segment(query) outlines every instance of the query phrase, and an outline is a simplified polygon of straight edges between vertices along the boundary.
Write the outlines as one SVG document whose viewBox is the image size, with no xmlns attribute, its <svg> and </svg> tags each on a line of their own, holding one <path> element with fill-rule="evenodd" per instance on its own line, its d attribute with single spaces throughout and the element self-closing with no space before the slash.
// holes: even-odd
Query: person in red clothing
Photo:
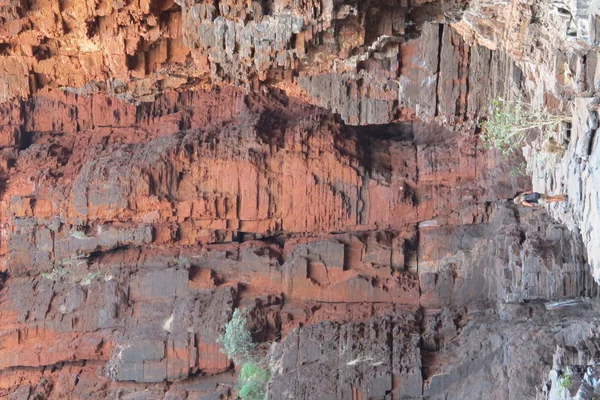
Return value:
<svg viewBox="0 0 600 400">
<path fill-rule="evenodd" d="M 515 197 L 514 202 L 515 204 L 519 204 L 528 207 L 540 207 L 548 203 L 559 202 L 565 201 L 568 198 L 564 195 L 560 194 L 561 195 L 550 196 L 536 192 L 530 190 L 522 193 Z"/>
</svg>

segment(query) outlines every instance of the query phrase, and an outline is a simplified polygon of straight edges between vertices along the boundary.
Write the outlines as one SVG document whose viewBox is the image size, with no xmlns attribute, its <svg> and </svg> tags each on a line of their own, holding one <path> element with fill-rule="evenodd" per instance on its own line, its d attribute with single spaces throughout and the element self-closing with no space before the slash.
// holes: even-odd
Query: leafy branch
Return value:
<svg viewBox="0 0 600 400">
<path fill-rule="evenodd" d="M 570 117 L 554 115 L 544 110 L 537 108 L 519 98 L 514 100 L 507 100 L 499 97 L 490 101 L 491 105 L 491 115 L 488 120 L 481 124 L 483 131 L 481 136 L 483 143 L 486 148 L 497 148 L 506 156 L 510 155 L 513 151 L 522 147 L 527 139 L 527 132 L 532 129 L 540 129 L 543 133 L 550 129 L 554 128 L 563 122 L 569 121 Z"/>
</svg>

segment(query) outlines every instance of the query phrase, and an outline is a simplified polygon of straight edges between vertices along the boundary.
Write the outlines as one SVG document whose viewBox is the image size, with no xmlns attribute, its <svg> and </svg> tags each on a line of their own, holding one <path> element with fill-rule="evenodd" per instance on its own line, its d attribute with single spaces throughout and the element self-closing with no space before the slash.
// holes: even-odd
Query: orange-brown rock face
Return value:
<svg viewBox="0 0 600 400">
<path fill-rule="evenodd" d="M 44 88 L 57 88 L 78 93 L 109 93 L 129 100 L 153 101 L 159 93 L 175 88 L 182 89 L 210 88 L 214 84 L 226 83 L 255 88 L 259 82 L 277 82 L 291 90 L 309 96 L 313 102 L 333 108 L 351 123 L 383 123 L 395 116 L 400 90 L 396 81 L 400 78 L 399 44 L 417 36 L 426 21 L 441 21 L 447 15 L 457 15 L 465 1 L 455 0 L 448 2 L 409 0 L 353 2 L 321 1 L 222 1 L 166 0 L 65 2 L 5 0 L 0 5 L 0 101 L 25 98 Z M 432 75 L 437 67 L 436 51 L 431 51 L 434 61 Z M 370 109 L 361 108 L 360 102 L 367 104 Z"/>
<path fill-rule="evenodd" d="M 509 395 L 496 376 L 514 373 L 518 365 L 542 372 L 547 364 L 499 357 L 519 350 L 512 342 L 528 338 L 554 350 L 553 331 L 542 329 L 548 315 L 534 301 L 598 294 L 587 274 L 581 239 L 543 214 L 515 209 L 509 199 L 531 185 L 527 178 L 510 176 L 521 156 L 506 159 L 480 146 L 477 122 L 491 95 L 520 82 L 519 70 L 504 53 L 469 45 L 447 25 L 427 23 L 460 15 L 462 1 L 204 1 L 0 1 L 0 397 L 15 399 L 235 399 L 236 368 L 215 341 L 236 308 L 246 308 L 254 340 L 271 345 L 269 398 L 336 399 L 465 397 L 464 387 L 490 388 L 491 398 L 530 398 L 532 385 L 516 384 Z M 538 330 L 528 330 L 530 317 Z"/>
<path fill-rule="evenodd" d="M 540 216 L 529 216 L 519 222 L 508 207 L 493 202 L 510 197 L 520 186 L 492 154 L 479 149 L 474 138 L 433 124 L 402 122 L 382 126 L 348 127 L 326 110 L 289 98 L 277 89 L 258 96 L 228 86 L 218 91 L 167 94 L 157 104 L 136 106 L 100 95 L 85 97 L 57 92 L 39 95 L 21 104 L 4 106 L 9 146 L 4 148 L 1 254 L 5 276 L 2 292 L 2 386 L 7 393 L 26 387 L 57 398 L 74 389 L 76 398 L 93 389 L 97 398 L 126 390 L 145 390 L 151 383 L 163 396 L 178 391 L 159 382 L 177 382 L 190 398 L 230 393 L 230 363 L 215 342 L 235 306 L 249 309 L 257 341 L 287 336 L 295 327 L 331 320 L 356 324 L 402 312 L 414 315 L 395 327 L 434 336 L 428 352 L 456 335 L 457 327 L 421 327 L 451 309 L 460 320 L 467 304 L 555 297 L 596 290 L 581 278 L 580 242 L 559 227 L 537 232 L 536 227 L 554 225 Z M 413 392 L 422 380 L 422 364 L 413 334 L 405 337 L 414 355 L 407 367 L 390 367 L 382 379 L 392 382 L 409 380 Z M 569 247 L 539 255 L 533 247 L 539 239 Z M 80 365 L 85 384 L 62 381 L 73 365 Z M 44 376 L 57 391 L 26 383 L 33 376 Z M 555 270 L 554 266 L 562 257 L 571 269 Z M 534 276 L 545 285 L 529 286 Z M 52 365 L 61 373 L 43 372 Z"/>
</svg>

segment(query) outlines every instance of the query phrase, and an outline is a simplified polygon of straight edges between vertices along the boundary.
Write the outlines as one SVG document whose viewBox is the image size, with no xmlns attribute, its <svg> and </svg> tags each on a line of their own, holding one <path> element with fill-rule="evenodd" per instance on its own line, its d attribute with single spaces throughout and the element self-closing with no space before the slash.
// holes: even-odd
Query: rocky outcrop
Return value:
<svg viewBox="0 0 600 400">
<path fill-rule="evenodd" d="M 585 362 L 597 351 L 597 339 L 594 333 L 598 323 L 596 303 L 584 302 L 556 308 L 537 302 L 526 305 L 510 305 L 481 312 L 467 313 L 457 324 L 456 315 L 448 313 L 436 319 L 439 331 L 454 334 L 446 336 L 438 351 L 414 351 L 420 339 L 416 327 L 423 322 L 400 313 L 388 318 L 374 318 L 362 324 L 351 323 L 341 324 L 322 323 L 299 329 L 272 348 L 271 358 L 274 375 L 269 388 L 269 395 L 274 398 L 318 398 L 343 399 L 360 398 L 441 399 L 480 398 L 503 399 L 530 399 L 561 398 L 556 370 L 552 370 L 554 351 L 559 347 L 562 358 L 554 358 L 554 368 L 562 368 L 562 364 Z M 549 372 L 553 380 L 549 380 L 547 386 L 530 384 L 541 380 L 539 376 Z M 561 319 L 561 325 L 548 324 L 555 319 Z M 382 348 L 376 345 L 384 342 L 389 343 Z"/>
<path fill-rule="evenodd" d="M 597 195 L 598 182 L 594 177 L 599 165 L 598 155 L 600 154 L 595 137 L 598 127 L 597 114 L 593 98 L 577 98 L 574 104 L 573 122 L 569 137 L 563 138 L 566 149 L 563 154 L 551 159 L 547 162 L 552 164 L 552 172 L 544 164 L 544 160 L 534 149 L 543 144 L 537 143 L 526 149 L 530 163 L 535 175 L 534 184 L 541 191 L 565 193 L 570 200 L 565 204 L 551 205 L 549 211 L 557 220 L 561 221 L 576 232 L 581 232 L 586 249 L 586 254 L 596 281 L 600 280 L 600 253 L 597 245 L 600 241 L 597 230 L 594 226 L 600 211 Z"/>
<path fill-rule="evenodd" d="M 595 136 L 598 126 L 597 106 L 600 75 L 598 56 L 600 41 L 598 22 L 600 12 L 596 3 L 587 1 L 524 5 L 515 1 L 496 6 L 475 4 L 464 15 L 462 20 L 452 26 L 458 29 L 469 42 L 469 37 L 463 29 L 470 30 L 473 35 L 471 39 L 492 48 L 507 48 L 517 60 L 512 71 L 519 71 L 521 83 L 511 82 L 499 90 L 508 99 L 520 94 L 530 101 L 534 108 L 545 108 L 555 114 L 570 117 L 570 123 L 555 130 L 538 135 L 536 140 L 530 140 L 524 151 L 534 189 L 539 192 L 551 194 L 565 193 L 570 198 L 567 204 L 552 204 L 547 207 L 552 216 L 582 236 L 594 278 L 598 281 L 600 274 L 598 246 L 600 238 L 593 226 L 598 218 L 597 183 L 593 177 L 598 165 L 598 151 Z M 496 21 L 497 27 L 491 28 L 492 20 L 486 17 L 494 13 L 503 16 Z M 558 145 L 549 152 L 547 144 L 548 137 L 552 137 Z M 534 46 L 528 44 L 527 37 L 537 37 Z M 512 18 L 517 13 L 523 18 Z"/>
<path fill-rule="evenodd" d="M 589 0 L 544 2 L 540 1 L 504 1 L 500 2 L 487 0 L 470 2 L 462 14 L 460 20 L 451 24 L 469 44 L 477 43 L 493 50 L 500 49 L 505 50 L 518 60 L 534 60 L 539 64 L 544 64 L 548 55 L 544 50 L 554 51 L 568 49 L 581 52 L 590 50 L 600 45 L 600 32 L 598 28 L 598 17 L 600 10 L 597 3 Z M 534 37 L 535 43 L 531 44 Z"/>
<path fill-rule="evenodd" d="M 334 399 L 367 398 L 383 398 L 387 397 L 400 398 L 421 397 L 422 389 L 421 359 L 418 346 L 420 338 L 418 322 L 411 316 L 398 312 L 393 317 L 381 318 L 374 318 L 365 323 L 348 323 L 343 325 L 326 322 L 299 329 L 288 335 L 284 342 L 276 345 L 272 351 L 271 360 L 274 373 L 269 390 L 269 398 L 277 399 L 298 398 L 306 399 L 315 397 Z"/>
<path fill-rule="evenodd" d="M 567 396 L 584 400 L 593 399 L 597 394 L 600 389 L 600 384 L 598 381 L 598 367 L 597 363 L 598 341 L 597 335 L 588 335 L 584 338 L 579 337 L 570 338 L 569 342 L 557 348 L 553 356 L 553 368 L 550 372 L 545 387 L 549 399 L 556 399 Z"/>
<path fill-rule="evenodd" d="M 356 73 L 360 63 L 380 53 L 388 60 L 394 60 L 398 49 L 389 53 L 387 48 L 416 35 L 426 21 L 442 21 L 445 15 L 454 15 L 460 12 L 463 1 L 444 2 L 403 0 L 358 2 L 240 1 L 146 0 L 131 2 L 98 1 L 87 4 L 41 2 L 32 4 L 11 0 L 0 4 L 0 29 L 2 85 L 1 101 L 28 97 L 43 88 L 61 88 L 81 93 L 106 92 L 136 101 L 152 101 L 160 91 L 175 88 L 185 89 L 208 87 L 214 84 L 227 83 L 248 86 L 267 81 L 284 81 L 299 73 L 308 78 L 339 68 Z M 335 66 L 341 61 L 348 65 Z M 70 65 L 66 72 L 62 65 Z"/>
<path fill-rule="evenodd" d="M 99 96 L 84 98 L 68 94 L 47 94 L 5 111 L 18 135 L 6 154 L 13 156 L 2 199 L 2 257 L 7 275 L 2 292 L 3 370 L 10 374 L 30 368 L 96 365 L 99 398 L 127 386 L 137 392 L 154 383 L 163 397 L 172 389 L 160 382 L 181 381 L 181 388 L 192 393 L 199 384 L 207 394 L 230 393 L 229 377 L 219 380 L 231 367 L 215 341 L 235 306 L 249 309 L 257 340 L 300 335 L 294 328 L 334 320 L 321 334 L 336 340 L 344 323 L 349 334 L 372 319 L 374 334 L 365 338 L 364 347 L 375 346 L 386 361 L 374 375 L 351 362 L 336 391 L 338 398 L 346 398 L 348 380 L 357 392 L 418 391 L 435 367 L 434 355 L 460 332 L 467 314 L 497 301 L 510 303 L 597 293 L 581 258 L 582 240 L 541 214 L 519 212 L 503 202 L 528 181 L 511 177 L 507 167 L 485 168 L 497 162 L 496 153 L 479 150 L 472 138 L 425 123 L 396 123 L 375 127 L 348 127 L 325 110 L 299 102 L 274 89 L 266 96 L 244 94 L 235 88 L 214 93 L 174 94 L 151 107 L 131 105 Z M 407 342 L 393 350 L 377 338 L 404 331 Z M 51 374 L 47 388 L 29 387 L 52 397 L 61 393 Z M 299 385 L 296 389 L 313 399 L 316 388 Z M 13 378 L 6 378 L 3 390 L 17 390 Z M 350 361 L 364 356 L 358 352 L 344 355 Z M 112 117 L 98 120 L 94 108 Z M 222 102 L 236 106 L 224 113 Z M 273 396 L 286 396 L 273 385 Z M 442 321 L 456 321 L 452 326 L 439 325 Z M 51 114 L 48 109 L 69 111 Z"/>
<path fill-rule="evenodd" d="M 587 260 L 596 266 L 593 225 L 593 174 L 568 190 L 588 196 L 566 213 L 550 208 L 565 226 L 542 211 L 515 209 L 513 195 L 532 186 L 529 178 L 514 173 L 522 155 L 507 157 L 481 147 L 477 136 L 491 96 L 525 88 L 534 99 L 563 110 L 573 95 L 592 97 L 597 79 L 592 24 L 584 25 L 584 2 L 570 9 L 588 40 L 539 64 L 527 64 L 541 53 L 526 46 L 528 34 L 542 29 L 531 18 L 539 4 L 418 1 L 244 1 L 48 2 L 0 1 L 0 392 L 5 398 L 234 399 L 236 370 L 215 342 L 235 308 L 246 308 L 255 342 L 273 342 L 269 356 L 272 375 L 269 398 L 487 398 L 510 399 L 542 398 L 556 347 L 580 346 L 597 328 L 596 283 L 589 275 Z M 565 171 L 593 171 L 593 131 L 598 127 L 585 115 L 589 130 L 574 122 Z M 492 23 L 485 15 L 509 11 Z M 553 41 L 541 34 L 542 49 Z"/>
<path fill-rule="evenodd" d="M 314 104 L 334 110 L 349 124 L 381 124 L 413 115 L 428 120 L 441 115 L 460 119 L 475 117 L 485 102 L 484 90 L 477 99 L 469 95 L 469 83 L 489 78 L 492 68 L 504 69 L 503 64 L 490 63 L 491 52 L 481 49 L 471 50 L 453 30 L 444 25 L 424 23 L 458 18 L 464 5 L 462 1 L 441 2 L 399 1 L 341 2 L 241 2 L 147 1 L 127 3 L 104 3 L 91 7 L 67 4 L 57 8 L 44 3 L 34 7 L 16 2 L 8 2 L 6 16 L 0 18 L 0 24 L 2 101 L 28 97 L 42 90 L 52 88 L 79 94 L 105 93 L 130 101 L 153 101 L 159 93 L 170 90 L 210 89 L 213 85 L 226 83 L 251 88 L 265 82 L 273 84 Z M 67 71 L 61 65 L 70 65 Z"/>
</svg>

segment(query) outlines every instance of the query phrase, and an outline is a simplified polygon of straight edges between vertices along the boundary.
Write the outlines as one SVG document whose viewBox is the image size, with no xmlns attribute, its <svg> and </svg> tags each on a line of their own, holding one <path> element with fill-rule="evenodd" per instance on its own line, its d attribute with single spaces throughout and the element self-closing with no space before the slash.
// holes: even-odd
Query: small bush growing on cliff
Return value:
<svg viewBox="0 0 600 400">
<path fill-rule="evenodd" d="M 270 378 L 270 371 L 265 367 L 266 363 L 265 356 L 259 352 L 257 347 L 252 341 L 251 333 L 246 327 L 246 318 L 242 311 L 236 309 L 233 314 L 232 319 L 225 325 L 225 332 L 216 341 L 222 345 L 222 351 L 237 364 L 242 364 L 237 387 L 239 397 L 244 400 L 264 400 L 266 392 L 266 388 Z"/>
<path fill-rule="evenodd" d="M 496 148 L 502 151 L 503 155 L 509 155 L 515 150 L 521 148 L 525 142 L 529 130 L 536 128 L 541 129 L 542 131 L 556 127 L 559 123 L 570 120 L 564 116 L 557 116 L 540 109 L 535 108 L 522 100 L 518 99 L 509 101 L 499 97 L 499 98 L 491 100 L 492 112 L 490 118 L 482 124 L 483 132 L 481 136 L 483 143 L 486 148 Z"/>
<path fill-rule="evenodd" d="M 563 371 L 563 376 L 559 379 L 560 391 L 561 397 L 565 390 L 566 391 L 570 390 L 572 386 L 573 382 L 572 383 L 573 376 L 571 371 L 568 367 Z"/>
<path fill-rule="evenodd" d="M 81 231 L 73 231 L 69 234 L 72 236 L 81 240 L 84 240 L 89 239 L 85 232 Z"/>
<path fill-rule="evenodd" d="M 266 389 L 270 376 L 269 371 L 258 364 L 253 362 L 247 362 L 242 365 L 238 385 L 238 394 L 241 399 L 248 400 L 264 400 Z"/>
<path fill-rule="evenodd" d="M 233 314 L 232 319 L 226 324 L 224 333 L 217 339 L 217 343 L 222 344 L 222 351 L 230 357 L 236 364 L 240 364 L 251 359 L 256 346 L 252 342 L 251 334 L 247 328 L 246 330 L 246 318 L 240 310 L 236 309 Z"/>
</svg>

